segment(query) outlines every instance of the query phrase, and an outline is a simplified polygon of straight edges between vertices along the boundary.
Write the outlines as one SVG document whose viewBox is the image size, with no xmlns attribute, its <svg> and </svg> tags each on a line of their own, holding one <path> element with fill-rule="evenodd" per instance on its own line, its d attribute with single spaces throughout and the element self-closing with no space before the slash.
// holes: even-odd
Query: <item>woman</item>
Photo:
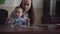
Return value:
<svg viewBox="0 0 60 34">
<path fill-rule="evenodd" d="M 29 19 L 30 19 L 30 26 L 32 26 L 34 22 L 34 10 L 33 10 L 33 4 L 32 4 L 33 0 L 22 0 L 21 4 L 20 4 L 20 7 L 22 7 L 24 10 L 25 11 L 25 16 L 27 16 L 28 15 Z M 26 15 L 26 14 L 28 14 Z"/>
<path fill-rule="evenodd" d="M 23 8 L 25 15 L 24 16 L 29 18 L 30 22 L 29 22 L 31 27 L 32 25 L 33 27 L 34 19 L 34 13 L 32 1 L 34 0 L 22 0 L 21 4 L 20 5 L 21 8 Z M 14 10 L 10 16 L 10 18 L 13 18 L 12 15 L 13 17 L 13 14 Z M 28 25 L 28 24 L 27 23 L 27 25 Z"/>
</svg>

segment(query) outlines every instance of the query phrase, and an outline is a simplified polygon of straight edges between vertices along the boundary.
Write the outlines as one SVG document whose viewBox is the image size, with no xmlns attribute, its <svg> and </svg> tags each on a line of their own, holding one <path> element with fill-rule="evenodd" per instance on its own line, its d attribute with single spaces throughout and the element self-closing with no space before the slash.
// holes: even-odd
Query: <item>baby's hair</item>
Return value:
<svg viewBox="0 0 60 34">
<path fill-rule="evenodd" d="M 17 9 L 22 8 L 23 9 L 22 7 L 18 6 L 16 6 L 15 9 Z"/>
<path fill-rule="evenodd" d="M 15 9 L 18 8 L 20 8 L 20 6 L 16 6 Z"/>
</svg>

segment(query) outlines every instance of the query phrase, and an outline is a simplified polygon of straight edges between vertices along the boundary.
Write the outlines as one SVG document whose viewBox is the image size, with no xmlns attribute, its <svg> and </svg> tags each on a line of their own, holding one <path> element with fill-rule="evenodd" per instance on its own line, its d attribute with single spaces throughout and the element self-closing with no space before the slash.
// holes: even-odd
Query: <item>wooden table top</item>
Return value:
<svg viewBox="0 0 60 34">
<path fill-rule="evenodd" d="M 19 27 L 13 28 L 9 27 L 11 26 L 4 25 L 0 25 L 0 32 L 57 32 L 55 28 L 51 28 L 45 27 L 39 27 L 35 26 L 31 27 L 19 28 L 21 27 L 17 28 Z"/>
</svg>

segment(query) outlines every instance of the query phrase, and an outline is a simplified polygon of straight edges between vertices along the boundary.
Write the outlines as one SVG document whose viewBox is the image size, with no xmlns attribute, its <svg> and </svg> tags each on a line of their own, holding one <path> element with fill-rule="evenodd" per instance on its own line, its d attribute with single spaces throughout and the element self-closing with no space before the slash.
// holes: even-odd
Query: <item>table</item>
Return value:
<svg viewBox="0 0 60 34">
<path fill-rule="evenodd" d="M 19 28 L 11 28 L 10 26 L 4 25 L 0 25 L 0 32 L 58 32 L 58 29 L 57 31 L 56 28 L 54 28 L 42 27 L 35 26 L 31 27 Z M 60 29 L 59 31 L 60 32 Z"/>
<path fill-rule="evenodd" d="M 32 31 L 30 32 L 35 31 L 42 31 L 43 27 L 36 27 L 38 26 L 31 27 L 19 28 L 12 28 L 9 26 L 4 25 L 0 25 L 0 32 L 23 32 Z"/>
</svg>

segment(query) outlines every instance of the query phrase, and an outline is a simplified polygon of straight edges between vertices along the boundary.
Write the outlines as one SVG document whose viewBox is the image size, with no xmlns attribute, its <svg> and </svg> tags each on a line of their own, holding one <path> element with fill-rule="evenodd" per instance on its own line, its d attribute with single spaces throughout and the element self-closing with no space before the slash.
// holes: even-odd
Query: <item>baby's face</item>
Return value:
<svg viewBox="0 0 60 34">
<path fill-rule="evenodd" d="M 14 15 L 18 17 L 21 17 L 23 14 L 23 9 L 19 8 L 17 9 L 15 9 Z"/>
</svg>

